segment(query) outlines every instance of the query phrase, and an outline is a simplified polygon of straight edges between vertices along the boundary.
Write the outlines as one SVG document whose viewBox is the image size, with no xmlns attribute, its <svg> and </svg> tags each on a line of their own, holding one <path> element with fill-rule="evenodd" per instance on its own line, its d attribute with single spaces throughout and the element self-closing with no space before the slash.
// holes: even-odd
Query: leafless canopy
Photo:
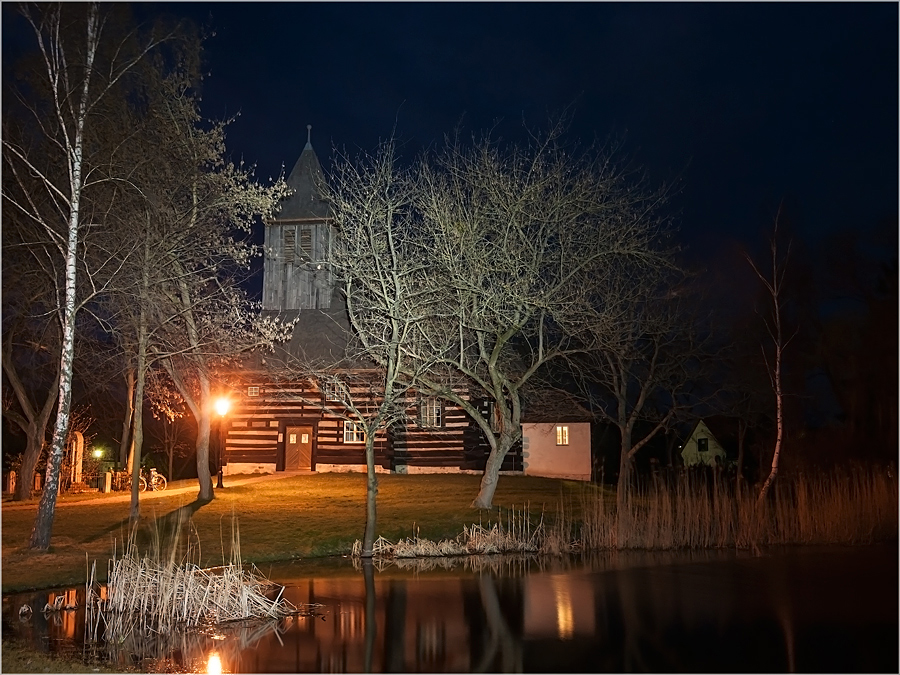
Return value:
<svg viewBox="0 0 900 675">
<path fill-rule="evenodd" d="M 622 307 L 643 293 L 643 281 L 670 264 L 670 252 L 660 243 L 665 221 L 658 215 L 665 191 L 649 192 L 616 162 L 612 149 L 566 147 L 560 125 L 523 146 L 507 146 L 488 136 L 466 143 L 458 136 L 449 137 L 441 153 L 421 158 L 409 172 L 398 168 L 393 142 L 384 144 L 366 172 L 348 161 L 338 161 L 329 191 L 338 227 L 345 233 L 366 222 L 370 237 L 353 239 L 357 247 L 340 249 L 335 259 L 338 273 L 345 279 L 351 322 L 367 354 L 383 367 L 397 367 L 404 383 L 444 397 L 465 409 L 483 430 L 493 448 L 477 505 L 489 506 L 501 460 L 520 436 L 523 387 L 552 360 L 605 348 L 614 327 L 629 319 Z M 469 391 L 489 397 L 496 406 L 498 426 L 482 416 L 471 398 L 456 386 L 464 383 Z M 401 356 L 392 366 L 386 348 Z M 387 334 L 403 336 L 392 344 Z"/>
</svg>

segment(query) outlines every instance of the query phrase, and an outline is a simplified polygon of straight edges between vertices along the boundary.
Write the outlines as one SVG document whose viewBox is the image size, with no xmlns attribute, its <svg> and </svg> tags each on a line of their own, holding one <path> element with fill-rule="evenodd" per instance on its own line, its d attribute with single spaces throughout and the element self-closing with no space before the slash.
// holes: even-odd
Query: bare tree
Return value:
<svg viewBox="0 0 900 675">
<path fill-rule="evenodd" d="M 429 240 L 428 256 L 433 287 L 440 296 L 440 307 L 426 320 L 427 349 L 444 372 L 464 379 L 476 394 L 486 395 L 494 405 L 493 420 L 482 415 L 474 402 L 439 378 L 420 378 L 426 387 L 465 409 L 485 434 L 491 449 L 474 507 L 490 508 L 503 458 L 521 437 L 522 391 L 545 367 L 575 355 L 595 352 L 606 347 L 602 336 L 625 319 L 617 312 L 621 293 L 631 293 L 625 281 L 667 266 L 669 253 L 659 244 L 663 221 L 657 212 L 665 193 L 649 192 L 614 161 L 615 153 L 589 149 L 583 153 L 562 143 L 562 127 L 556 126 L 544 137 L 534 137 L 528 146 L 505 148 L 488 136 L 465 149 L 458 138 L 450 139 L 437 160 L 420 164 L 416 202 L 422 218 L 421 230 Z M 431 375 L 441 370 L 429 367 Z"/>
<path fill-rule="evenodd" d="M 40 55 L 40 83 L 28 91 L 45 96 L 38 102 L 23 96 L 24 107 L 34 113 L 26 129 L 45 142 L 46 154 L 35 154 L 27 136 L 3 136 L 4 165 L 13 178 L 4 182 L 3 197 L 41 229 L 56 248 L 62 270 L 58 308 L 62 337 L 59 374 L 59 396 L 51 449 L 47 484 L 43 492 L 30 542 L 33 549 L 45 550 L 49 547 L 61 464 L 71 403 L 76 314 L 84 301 L 76 296 L 81 236 L 87 223 L 82 209 L 84 193 L 91 183 L 90 165 L 86 160 L 86 138 L 92 130 L 98 105 L 160 40 L 152 35 L 138 44 L 130 33 L 106 50 L 103 36 L 108 15 L 97 4 L 64 6 L 60 5 L 22 6 L 22 13 L 33 31 Z M 54 171 L 64 167 L 63 176 Z"/>
<path fill-rule="evenodd" d="M 761 345 L 772 390 L 775 397 L 776 413 L 775 417 L 776 435 L 773 457 L 769 474 L 760 489 L 758 503 L 762 503 L 769 488 L 777 476 L 780 456 L 784 437 L 784 392 L 782 384 L 782 371 L 784 352 L 793 337 L 784 338 L 783 303 L 784 282 L 790 250 L 790 241 L 787 245 L 787 249 L 783 254 L 779 254 L 778 243 L 778 216 L 776 216 L 772 235 L 769 244 L 771 270 L 767 271 L 762 270 L 747 253 L 745 257 L 764 287 L 771 302 L 768 315 L 763 318 L 771 343 L 772 353 L 767 352 L 765 345 Z"/>
<path fill-rule="evenodd" d="M 419 369 L 432 362 L 415 355 L 422 345 L 421 323 L 427 320 L 433 304 L 433 289 L 421 281 L 429 272 L 422 241 L 418 238 L 412 205 L 415 186 L 408 174 L 396 168 L 395 145 L 389 140 L 373 155 L 354 160 L 342 155 L 336 163 L 330 184 L 321 186 L 324 199 L 329 201 L 336 228 L 330 261 L 346 301 L 353 337 L 346 357 L 356 367 L 341 369 L 339 364 L 330 364 L 327 369 L 313 363 L 292 362 L 293 375 L 299 374 L 316 383 L 321 391 L 329 388 L 340 393 L 333 402 L 313 400 L 340 417 L 355 424 L 364 433 L 367 474 L 367 515 L 361 556 L 372 557 L 376 531 L 377 478 L 374 465 L 376 436 L 406 418 L 408 389 L 416 384 Z"/>
<path fill-rule="evenodd" d="M 254 251 L 246 237 L 257 217 L 270 214 L 287 189 L 282 180 L 268 188 L 257 183 L 249 169 L 224 160 L 225 121 L 204 127 L 196 91 L 200 40 L 189 42 L 177 67 L 166 73 L 148 68 L 150 104 L 136 112 L 134 123 L 142 128 L 132 144 L 123 144 L 118 164 L 133 167 L 127 182 L 127 204 L 117 236 L 125 234 L 136 246 L 115 293 L 109 294 L 113 308 L 110 326 L 117 334 L 134 373 L 132 441 L 133 465 L 139 467 L 143 437 L 143 407 L 148 369 L 156 365 L 163 368 L 197 422 L 196 457 L 201 501 L 214 498 L 208 460 L 213 384 L 218 372 L 232 368 L 238 355 L 282 335 L 273 321 L 260 319 L 240 286 Z M 137 475 L 133 471 L 132 519 L 139 517 Z"/>
<path fill-rule="evenodd" d="M 604 325 L 597 337 L 603 348 L 574 359 L 572 372 L 596 415 L 618 428 L 620 439 L 620 454 L 617 498 L 620 504 L 626 498 L 637 453 L 659 433 L 664 431 L 690 409 L 707 401 L 717 392 L 705 383 L 709 363 L 715 360 L 708 326 L 703 324 L 696 298 L 685 276 L 673 267 L 654 274 L 643 273 L 629 277 L 626 288 L 607 295 L 611 299 L 618 297 L 617 312 L 618 320 Z M 634 437 L 639 421 L 649 423 L 639 438 Z"/>
<path fill-rule="evenodd" d="M 170 481 L 174 479 L 174 457 L 179 456 L 186 456 L 189 451 L 188 432 L 184 417 L 183 399 L 171 387 L 168 378 L 161 377 L 157 370 L 151 370 L 148 379 L 147 396 L 151 404 L 154 417 L 161 422 L 157 426 L 156 434 L 151 432 L 151 436 L 164 451 L 167 462 L 167 469 L 166 476 Z"/>
<path fill-rule="evenodd" d="M 14 498 L 20 501 L 32 496 L 33 476 L 47 443 L 47 431 L 58 401 L 59 365 L 53 354 L 59 342 L 59 324 L 46 318 L 54 317 L 51 279 L 27 264 L 30 257 L 16 239 L 19 229 L 14 225 L 15 218 L 4 212 L 3 307 L 2 367 L 4 379 L 3 414 L 25 433 L 26 445 L 19 466 Z"/>
</svg>

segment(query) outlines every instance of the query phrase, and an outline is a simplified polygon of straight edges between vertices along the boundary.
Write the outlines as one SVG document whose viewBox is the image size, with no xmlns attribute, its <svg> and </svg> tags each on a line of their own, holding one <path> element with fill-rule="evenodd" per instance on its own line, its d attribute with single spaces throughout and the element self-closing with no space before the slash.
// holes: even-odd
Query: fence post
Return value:
<svg viewBox="0 0 900 675">
<path fill-rule="evenodd" d="M 112 473 L 108 471 L 103 473 L 103 484 L 99 487 L 101 487 L 101 492 L 107 493 L 111 492 L 112 486 Z"/>
<path fill-rule="evenodd" d="M 36 472 L 34 476 L 34 490 L 36 491 L 40 491 L 41 489 L 41 474 Z"/>
<path fill-rule="evenodd" d="M 11 493 L 15 493 L 16 479 L 16 473 L 13 469 L 8 473 L 7 480 L 7 492 Z"/>
</svg>

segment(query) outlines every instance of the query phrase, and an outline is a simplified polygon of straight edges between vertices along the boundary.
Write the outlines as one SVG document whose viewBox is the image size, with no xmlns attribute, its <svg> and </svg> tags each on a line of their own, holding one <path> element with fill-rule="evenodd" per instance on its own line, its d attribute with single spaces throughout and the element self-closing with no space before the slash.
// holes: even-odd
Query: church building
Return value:
<svg viewBox="0 0 900 675">
<path fill-rule="evenodd" d="M 350 360 L 352 338 L 346 305 L 327 262 L 335 227 L 318 187 L 325 178 L 310 140 L 308 127 L 308 140 L 286 182 L 293 190 L 274 219 L 265 223 L 265 251 L 262 299 L 263 312 L 296 321 L 290 341 L 272 354 L 255 354 L 246 364 L 229 393 L 231 411 L 221 420 L 225 442 L 223 474 L 286 471 L 365 471 L 364 433 L 344 412 L 342 397 L 349 395 L 357 405 L 365 405 L 366 397 L 377 396 L 377 388 L 366 385 L 378 375 L 372 364 Z M 482 431 L 461 408 L 441 399 L 422 397 L 410 390 L 407 401 L 407 420 L 379 433 L 376 439 L 376 471 L 403 473 L 446 472 L 482 472 L 490 449 Z M 503 470 L 521 470 L 521 447 L 509 452 Z M 291 364 L 314 365 L 320 386 Z"/>
</svg>

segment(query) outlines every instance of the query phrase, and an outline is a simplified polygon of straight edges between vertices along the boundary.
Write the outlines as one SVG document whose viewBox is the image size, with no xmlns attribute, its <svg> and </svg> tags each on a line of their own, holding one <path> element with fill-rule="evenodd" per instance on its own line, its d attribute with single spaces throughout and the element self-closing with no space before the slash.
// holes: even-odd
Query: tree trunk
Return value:
<svg viewBox="0 0 900 675">
<path fill-rule="evenodd" d="M 745 443 L 746 433 L 749 425 L 747 421 L 740 419 L 738 421 L 738 446 L 737 469 L 736 482 L 739 486 L 743 484 L 743 471 L 745 452 Z"/>
<path fill-rule="evenodd" d="M 49 547 L 52 531 L 59 480 L 59 474 L 68 428 L 72 391 L 76 305 L 76 281 L 80 218 L 80 204 L 83 187 L 82 175 L 84 126 L 87 114 L 91 74 L 99 33 L 99 8 L 92 4 L 88 10 L 87 39 L 87 59 L 81 94 L 81 99 L 75 119 L 74 144 L 66 148 L 72 154 L 67 158 L 70 170 L 69 205 L 66 246 L 60 248 L 65 257 L 65 283 L 59 380 L 59 393 L 57 414 L 47 471 L 47 480 L 43 491 L 31 537 L 30 547 L 35 550 L 46 551 Z M 58 109 L 57 114 L 61 119 L 62 111 Z"/>
<path fill-rule="evenodd" d="M 125 375 L 127 396 L 126 397 L 126 409 L 122 427 L 122 435 L 120 443 L 119 456 L 119 464 L 130 473 L 132 464 L 130 436 L 133 422 L 135 378 L 134 368 L 128 368 Z"/>
<path fill-rule="evenodd" d="M 198 434 L 196 446 L 196 461 L 200 491 L 198 497 L 199 501 L 210 501 L 214 498 L 213 485 L 209 467 L 209 455 L 211 427 L 212 399 L 210 393 L 210 383 L 205 374 L 201 373 L 199 378 L 200 382 L 200 399 L 197 408 L 199 412 L 198 423 Z"/>
<path fill-rule="evenodd" d="M 212 480 L 209 465 L 209 449 L 211 433 L 211 414 L 207 411 L 203 411 L 198 420 L 198 433 L 196 445 L 196 464 L 198 476 L 199 489 L 198 500 L 203 501 L 211 501 L 214 497 Z"/>
<path fill-rule="evenodd" d="M 68 249 L 66 259 L 66 278 L 64 314 L 57 414 L 48 462 L 46 480 L 31 535 L 30 548 L 34 550 L 45 551 L 49 549 L 59 486 L 60 472 L 68 429 L 72 391 L 76 303 L 75 292 L 77 243 L 78 239 L 78 202 L 76 196 L 69 225 Z"/>
<path fill-rule="evenodd" d="M 132 464 L 131 505 L 129 519 L 132 524 L 136 523 L 140 516 L 140 507 L 139 500 L 140 490 L 139 486 L 141 473 L 143 430 L 143 395 L 145 384 L 146 361 L 145 357 L 146 347 L 139 350 L 135 392 L 135 404 L 133 432 Z"/>
<path fill-rule="evenodd" d="M 372 558 L 376 531 L 376 506 L 378 487 L 374 464 L 374 454 L 375 430 L 366 432 L 366 450 L 365 448 L 367 473 L 366 506 L 366 519 L 362 551 L 362 558 Z"/>
<path fill-rule="evenodd" d="M 619 469 L 619 474 L 617 482 L 616 502 L 619 513 L 623 513 L 628 500 L 630 498 L 633 487 L 632 481 L 634 466 L 634 457 L 632 452 L 630 435 L 623 433 L 621 441 L 621 449 Z"/>
<path fill-rule="evenodd" d="M 502 433 L 493 445 L 487 460 L 479 491 L 471 506 L 480 509 L 493 509 L 492 501 L 499 479 L 499 473 L 504 459 L 514 443 L 515 438 L 507 434 Z M 507 428 L 505 421 L 502 428 Z"/>
<path fill-rule="evenodd" d="M 777 244 L 777 232 L 778 222 L 776 218 L 775 229 L 771 241 L 772 267 L 772 281 L 767 280 L 750 260 L 754 271 L 767 288 L 773 303 L 772 320 L 771 326 L 767 324 L 774 347 L 774 362 L 770 368 L 769 374 L 776 401 L 776 423 L 777 427 L 775 447 L 770 472 L 759 493 L 757 504 L 762 506 L 769 488 L 777 476 L 784 433 L 784 396 L 782 384 L 782 366 L 784 349 L 792 338 L 785 341 L 783 335 L 781 307 L 781 298 L 786 261 L 779 263 Z"/>
<path fill-rule="evenodd" d="M 762 504 L 771 485 L 777 476 L 784 432 L 783 407 L 783 396 L 781 372 L 781 365 L 783 348 L 781 343 L 780 322 L 776 318 L 776 330 L 777 334 L 774 370 L 774 386 L 776 401 L 776 423 L 777 427 L 775 447 L 770 472 L 760 491 L 757 502 Z M 779 311 L 776 297 L 776 314 Z"/>
<path fill-rule="evenodd" d="M 11 356 L 11 345 L 12 335 L 9 335 L 10 342 L 4 346 L 2 357 L 3 369 L 21 407 L 23 414 L 7 413 L 12 420 L 26 433 L 26 446 L 19 471 L 20 475 L 15 488 L 14 500 L 20 501 L 31 498 L 34 472 L 46 444 L 47 427 L 54 408 L 54 402 L 58 397 L 58 389 L 59 379 L 57 375 L 48 391 L 43 407 L 37 412 L 26 394 L 25 389 Z"/>
<path fill-rule="evenodd" d="M 45 436 L 46 430 L 42 429 L 40 433 L 36 428 L 28 432 L 25 450 L 20 468 L 20 474 L 16 482 L 14 500 L 19 501 L 31 498 L 36 466 L 39 460 L 45 444 L 39 440 Z M 29 425 L 30 429 L 37 425 Z"/>
<path fill-rule="evenodd" d="M 173 481 L 173 465 L 174 445 L 170 445 L 168 448 L 168 468 L 167 477 L 168 481 Z"/>
<path fill-rule="evenodd" d="M 132 524 L 137 523 L 140 516 L 140 478 L 142 466 L 143 420 L 143 405 L 147 366 L 147 356 L 149 345 L 147 309 L 149 305 L 149 276 L 150 244 L 148 236 L 144 241 L 143 254 L 143 262 L 141 269 L 140 305 L 138 315 L 138 331 L 133 408 L 133 428 L 131 462 L 132 483 L 131 488 L 131 506 L 129 519 Z"/>
</svg>

